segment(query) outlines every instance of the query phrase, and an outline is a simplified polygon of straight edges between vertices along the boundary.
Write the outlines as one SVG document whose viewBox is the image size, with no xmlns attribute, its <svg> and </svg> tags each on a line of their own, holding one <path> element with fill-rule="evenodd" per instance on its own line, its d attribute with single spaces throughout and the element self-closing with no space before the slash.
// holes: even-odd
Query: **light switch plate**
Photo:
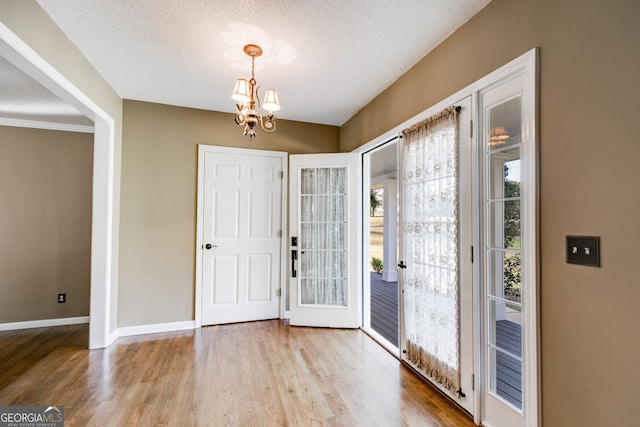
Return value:
<svg viewBox="0 0 640 427">
<path fill-rule="evenodd" d="M 600 238 L 597 236 L 566 236 L 566 262 L 568 263 L 589 266 L 600 267 Z"/>
</svg>

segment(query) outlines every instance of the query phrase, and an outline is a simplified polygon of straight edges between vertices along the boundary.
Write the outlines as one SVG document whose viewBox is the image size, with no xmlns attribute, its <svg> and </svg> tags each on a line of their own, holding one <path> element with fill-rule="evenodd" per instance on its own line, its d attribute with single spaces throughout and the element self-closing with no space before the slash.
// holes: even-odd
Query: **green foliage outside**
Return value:
<svg viewBox="0 0 640 427">
<path fill-rule="evenodd" d="M 371 257 L 371 266 L 374 272 L 380 274 L 382 273 L 383 267 L 383 260 L 379 258 L 375 257 Z"/>
<path fill-rule="evenodd" d="M 375 216 L 375 213 L 382 205 L 381 189 L 371 189 L 370 192 L 370 216 L 373 217 Z"/>
<path fill-rule="evenodd" d="M 504 274 L 504 284 L 505 298 L 519 302 L 521 298 L 521 253 L 509 254 L 505 257 Z M 520 232 L 521 228 L 520 211 L 520 201 L 504 202 L 504 248 L 520 248 Z M 520 197 L 520 182 L 507 179 L 508 171 L 508 166 L 505 165 L 504 197 Z"/>
</svg>

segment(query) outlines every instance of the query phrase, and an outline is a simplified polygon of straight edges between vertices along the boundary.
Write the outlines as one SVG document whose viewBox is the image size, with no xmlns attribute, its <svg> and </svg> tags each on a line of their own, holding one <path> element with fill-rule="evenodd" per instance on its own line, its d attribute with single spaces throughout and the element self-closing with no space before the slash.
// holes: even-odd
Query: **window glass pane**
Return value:
<svg viewBox="0 0 640 427">
<path fill-rule="evenodd" d="M 315 194 L 325 194 L 329 193 L 331 173 L 329 168 L 317 168 L 316 171 L 315 190 Z"/>
<path fill-rule="evenodd" d="M 346 293 L 346 236 L 347 232 L 346 191 L 346 168 L 306 168 L 301 170 L 301 186 L 303 191 L 300 197 L 301 214 L 299 247 L 300 251 L 300 303 L 305 304 L 345 306 L 347 300 Z"/>
<path fill-rule="evenodd" d="M 521 254 L 516 252 L 496 250 L 489 251 L 488 268 L 488 287 L 490 295 L 518 303 L 521 303 L 522 286 L 521 279 Z"/>
<path fill-rule="evenodd" d="M 489 202 L 488 222 L 489 230 L 489 246 L 493 248 L 516 249 L 521 249 L 521 222 L 520 218 L 521 212 L 521 207 L 520 200 L 507 200 L 509 201 Z"/>
<path fill-rule="evenodd" d="M 300 222 L 308 222 L 312 221 L 313 217 L 313 196 L 307 195 L 300 195 Z"/>
<path fill-rule="evenodd" d="M 331 207 L 332 211 L 330 215 L 331 215 L 331 220 L 335 222 L 339 222 L 344 223 L 346 222 L 346 217 L 345 196 L 341 194 L 332 196 L 332 203 Z"/>
<path fill-rule="evenodd" d="M 519 95 L 496 106 L 491 107 L 488 111 L 485 138 L 485 143 L 488 150 L 493 150 L 521 143 L 521 98 Z"/>
<path fill-rule="evenodd" d="M 489 198 L 494 199 L 520 197 L 520 181 L 521 177 L 520 166 L 520 147 L 516 146 L 507 150 L 489 154 L 489 161 Z"/>
<path fill-rule="evenodd" d="M 330 193 L 333 194 L 346 194 L 346 168 L 331 168 L 332 174 Z"/>
<path fill-rule="evenodd" d="M 300 194 L 314 194 L 314 185 L 315 169 L 311 168 L 303 168 L 300 173 L 301 175 L 301 187 Z"/>
<path fill-rule="evenodd" d="M 522 324 L 521 308 L 519 304 L 515 304 L 503 301 L 489 300 L 489 344 L 509 353 L 513 356 L 518 357 L 522 356 L 521 324 Z"/>
<path fill-rule="evenodd" d="M 489 363 L 491 375 L 489 379 L 490 391 L 504 399 L 518 409 L 522 409 L 522 362 L 519 360 L 492 348 L 489 353 Z"/>
</svg>

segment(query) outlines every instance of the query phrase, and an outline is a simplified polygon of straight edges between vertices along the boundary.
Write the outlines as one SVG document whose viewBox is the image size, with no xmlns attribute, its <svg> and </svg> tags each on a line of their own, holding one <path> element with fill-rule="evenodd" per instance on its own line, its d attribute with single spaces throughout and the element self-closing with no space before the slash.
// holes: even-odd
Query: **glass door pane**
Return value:
<svg viewBox="0 0 640 427">
<path fill-rule="evenodd" d="M 300 221 L 300 267 L 299 296 L 301 305 L 347 306 L 346 246 L 347 222 L 345 203 L 347 187 L 345 167 L 301 168 L 301 186 L 299 198 L 301 216 Z"/>
<path fill-rule="evenodd" d="M 486 219 L 486 267 L 487 358 L 489 391 L 518 409 L 522 410 L 522 368 L 523 364 L 522 339 L 522 294 L 521 263 L 522 255 L 520 171 L 521 99 L 519 95 L 486 109 L 485 142 L 485 155 L 487 172 L 485 209 Z"/>
</svg>

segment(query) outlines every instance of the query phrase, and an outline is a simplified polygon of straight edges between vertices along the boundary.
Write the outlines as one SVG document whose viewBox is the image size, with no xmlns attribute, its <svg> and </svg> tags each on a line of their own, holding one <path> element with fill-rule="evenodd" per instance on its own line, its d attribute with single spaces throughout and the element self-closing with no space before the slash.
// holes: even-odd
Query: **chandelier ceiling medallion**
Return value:
<svg viewBox="0 0 640 427">
<path fill-rule="evenodd" d="M 262 48 L 254 44 L 248 44 L 244 46 L 244 53 L 251 57 L 251 76 L 250 80 L 238 78 L 231 96 L 236 102 L 237 111 L 235 115 L 235 122 L 240 126 L 244 126 L 244 135 L 248 135 L 252 141 L 255 136 L 255 128 L 259 121 L 261 127 L 265 132 L 270 133 L 276 130 L 275 118 L 273 113 L 280 110 L 280 106 L 277 93 L 275 89 L 267 89 L 264 100 L 261 104 L 258 94 L 259 87 L 254 77 L 254 64 L 255 58 L 262 55 Z M 263 119 L 260 109 L 261 108 L 268 112 L 267 116 Z"/>
</svg>

